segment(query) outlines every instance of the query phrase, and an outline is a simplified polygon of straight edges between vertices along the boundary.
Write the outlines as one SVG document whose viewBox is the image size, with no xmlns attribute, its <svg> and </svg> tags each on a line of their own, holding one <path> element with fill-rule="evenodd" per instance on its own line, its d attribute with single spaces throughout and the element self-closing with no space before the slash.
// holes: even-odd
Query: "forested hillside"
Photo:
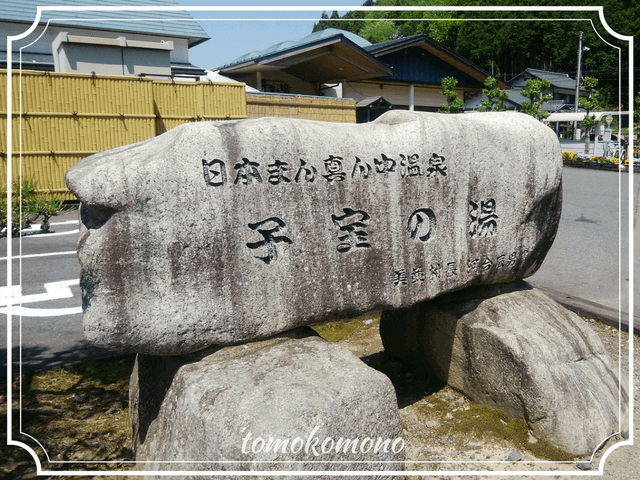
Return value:
<svg viewBox="0 0 640 480">
<path fill-rule="evenodd" d="M 460 0 L 367 0 L 362 6 L 388 7 L 390 10 L 374 11 L 352 11 L 341 17 L 335 12 L 323 14 L 313 31 L 331 27 L 352 31 L 374 43 L 424 33 L 463 55 L 503 80 L 508 80 L 528 68 L 563 72 L 576 77 L 579 31 L 583 31 L 583 46 L 589 47 L 583 52 L 581 78 L 588 76 L 599 78 L 598 88 L 601 104 L 610 108 L 618 107 L 618 74 L 622 77 L 622 103 L 626 104 L 628 97 L 628 44 L 610 34 L 603 28 L 597 12 L 583 11 L 561 11 L 559 6 L 588 6 L 594 3 L 588 0 L 559 1 L 547 0 L 504 0 L 482 1 Z M 599 2 L 603 7 L 606 23 L 619 34 L 640 37 L 640 2 L 633 0 L 606 0 Z M 410 6 L 461 6 L 520 6 L 553 7 L 555 11 L 475 11 L 471 10 L 423 11 L 391 10 Z"/>
</svg>

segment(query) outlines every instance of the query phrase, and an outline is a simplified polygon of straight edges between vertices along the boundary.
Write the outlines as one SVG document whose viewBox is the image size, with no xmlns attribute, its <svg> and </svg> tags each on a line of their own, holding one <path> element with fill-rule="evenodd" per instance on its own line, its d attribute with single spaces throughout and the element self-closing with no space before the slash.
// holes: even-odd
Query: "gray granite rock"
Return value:
<svg viewBox="0 0 640 480">
<path fill-rule="evenodd" d="M 513 417 L 526 420 L 534 436 L 545 440 L 574 455 L 591 454 L 603 440 L 620 429 L 620 421 L 624 422 L 628 405 L 628 393 L 623 383 L 619 386 L 617 368 L 596 333 L 580 318 L 523 281 L 502 285 L 473 287 L 403 310 L 382 312 L 380 331 L 385 350 L 388 354 L 438 377 L 474 401 L 500 409 Z"/>
<path fill-rule="evenodd" d="M 324 340 L 306 326 L 269 339 L 238 346 L 218 347 L 179 357 L 138 356 L 130 384 L 130 410 L 136 459 L 139 470 L 222 471 L 250 470 L 255 471 L 403 471 L 404 443 L 398 407 L 393 386 L 385 375 L 369 367 L 344 348 Z M 263 473 L 254 478 L 272 478 Z M 194 474 L 183 478 L 199 478 Z M 330 478 L 319 474 L 316 478 Z"/>
<path fill-rule="evenodd" d="M 369 124 L 351 125 L 277 118 L 182 125 L 154 139 L 90 156 L 67 171 L 66 183 L 82 203 L 78 255 L 81 267 L 85 335 L 93 344 L 111 349 L 164 355 L 194 352 L 208 346 L 250 341 L 300 326 L 376 309 L 405 307 L 469 285 L 503 283 L 535 273 L 556 235 L 561 205 L 561 149 L 553 131 L 526 115 L 515 113 L 488 113 L 449 115 L 394 111 Z"/>
</svg>

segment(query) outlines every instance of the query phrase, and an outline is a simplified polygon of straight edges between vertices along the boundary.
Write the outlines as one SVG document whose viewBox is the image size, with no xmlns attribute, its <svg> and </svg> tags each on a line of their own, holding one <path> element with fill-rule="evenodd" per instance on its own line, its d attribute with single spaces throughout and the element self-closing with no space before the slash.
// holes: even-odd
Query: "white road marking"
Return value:
<svg viewBox="0 0 640 480">
<path fill-rule="evenodd" d="M 45 293 L 40 294 L 22 295 L 20 286 L 4 287 L 0 287 L 0 306 L 7 306 L 10 300 L 11 305 L 16 305 L 68 298 L 72 298 L 73 294 L 70 287 L 72 286 L 79 285 L 79 278 L 72 280 L 44 284 Z M 60 309 L 50 309 L 55 311 Z"/>
<path fill-rule="evenodd" d="M 69 251 L 57 252 L 38 254 L 34 254 L 18 256 L 14 256 L 12 257 L 14 260 L 19 259 L 21 259 L 43 257 L 62 255 L 66 255 L 77 254 L 77 251 L 73 250 L 74 251 Z M 0 261 L 6 261 L 8 257 L 0 257 Z"/>
<path fill-rule="evenodd" d="M 75 234 L 79 233 L 79 229 L 75 229 L 75 230 L 66 231 L 62 232 L 48 233 L 37 234 L 33 234 L 26 236 L 22 237 L 25 238 L 48 238 L 54 236 L 58 236 Z M 31 230 L 26 230 L 26 232 L 30 231 Z M 25 230 L 21 231 L 25 233 Z"/>
<path fill-rule="evenodd" d="M 27 317 L 53 317 L 67 315 L 82 314 L 82 306 L 68 308 L 48 309 L 32 308 L 16 306 L 12 306 L 12 315 Z M 0 308 L 0 314 L 7 314 L 7 308 Z"/>
<path fill-rule="evenodd" d="M 51 225 L 62 225 L 75 224 L 79 224 L 79 220 L 66 220 L 68 221 L 60 222 L 55 222 L 49 224 Z"/>
</svg>

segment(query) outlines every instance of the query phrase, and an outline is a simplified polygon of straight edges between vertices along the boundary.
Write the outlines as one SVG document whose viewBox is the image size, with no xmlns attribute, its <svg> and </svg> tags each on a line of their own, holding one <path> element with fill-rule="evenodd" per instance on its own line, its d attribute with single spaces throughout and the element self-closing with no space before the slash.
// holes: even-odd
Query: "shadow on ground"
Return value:
<svg viewBox="0 0 640 480">
<path fill-rule="evenodd" d="M 61 351 L 54 351 L 48 348 L 40 346 L 16 347 L 12 348 L 12 375 L 16 375 L 20 373 L 20 367 L 22 366 L 22 373 L 37 371 L 50 370 L 86 361 L 120 357 L 129 353 L 107 350 L 95 347 L 86 341 L 79 341 L 67 350 Z M 0 348 L 0 377 L 6 377 L 7 369 L 7 348 Z"/>
</svg>

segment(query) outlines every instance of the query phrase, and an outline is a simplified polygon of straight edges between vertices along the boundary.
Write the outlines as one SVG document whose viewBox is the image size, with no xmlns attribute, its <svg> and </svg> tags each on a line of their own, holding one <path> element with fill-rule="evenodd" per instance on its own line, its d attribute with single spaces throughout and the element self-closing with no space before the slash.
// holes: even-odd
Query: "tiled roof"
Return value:
<svg viewBox="0 0 640 480">
<path fill-rule="evenodd" d="M 551 85 L 557 88 L 575 89 L 576 84 L 576 80 L 563 73 L 553 72 L 529 68 L 512 80 L 511 84 L 516 84 L 520 81 L 520 77 L 526 78 L 528 74 L 535 77 L 548 80 Z"/>
<path fill-rule="evenodd" d="M 189 38 L 190 47 L 210 38 L 196 21 L 185 11 L 85 11 L 75 10 L 73 11 L 51 11 L 43 12 L 40 23 L 51 19 L 51 23 L 97 29 L 147 33 L 185 38 Z M 175 0 L 100 0 L 91 2 L 86 0 L 1 0 L 0 5 L 0 20 L 32 23 L 36 16 L 38 6 L 109 6 L 120 7 L 143 6 L 179 6 Z"/>
</svg>

